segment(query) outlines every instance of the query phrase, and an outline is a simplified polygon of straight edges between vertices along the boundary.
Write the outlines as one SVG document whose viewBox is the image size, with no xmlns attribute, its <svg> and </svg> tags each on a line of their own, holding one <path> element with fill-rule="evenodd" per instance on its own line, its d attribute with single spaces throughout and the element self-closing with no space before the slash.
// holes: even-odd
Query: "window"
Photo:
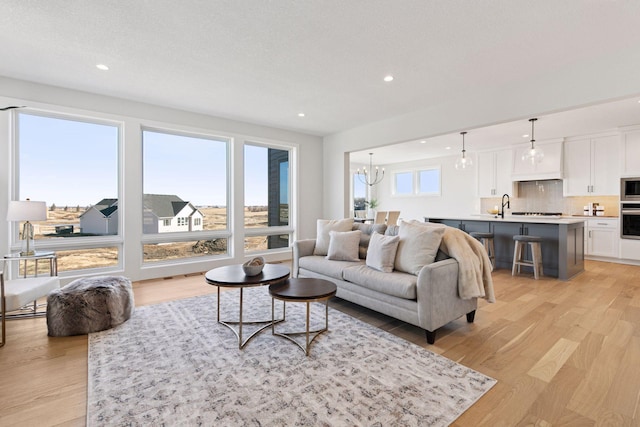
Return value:
<svg viewBox="0 0 640 427">
<path fill-rule="evenodd" d="M 440 180 L 440 168 L 432 168 L 418 171 L 418 193 L 422 195 L 439 195 L 441 191 Z"/>
<path fill-rule="evenodd" d="M 354 211 L 366 210 L 367 207 L 365 203 L 367 196 L 367 188 L 366 184 L 362 182 L 360 178 L 358 173 L 353 173 L 352 177 L 353 181 L 353 205 Z"/>
<path fill-rule="evenodd" d="M 35 223 L 35 238 L 40 240 L 38 247 L 42 249 L 52 249 L 58 252 L 58 264 L 60 273 L 82 269 L 118 266 L 121 238 L 108 236 L 119 236 L 120 211 L 118 200 L 118 156 L 120 140 L 120 126 L 112 122 L 66 115 L 19 112 L 16 116 L 15 163 L 17 172 L 14 176 L 14 200 L 29 199 L 46 202 L 48 220 Z M 14 228 L 12 247 L 18 245 L 18 231 L 21 225 Z M 81 240 L 93 239 L 89 249 Z M 100 242 L 104 242 L 106 247 L 101 247 Z"/>
<path fill-rule="evenodd" d="M 227 241 L 230 235 L 228 222 L 228 163 L 229 139 L 156 130 L 142 129 L 143 149 L 143 233 L 143 262 L 155 262 L 176 260 L 193 257 L 228 254 Z"/>
<path fill-rule="evenodd" d="M 290 225 L 289 211 L 290 193 L 290 150 L 251 143 L 244 146 L 245 203 L 244 218 L 245 228 L 259 228 L 286 227 Z M 264 245 L 246 244 L 246 248 L 256 250 L 274 249 L 289 246 L 289 238 L 288 234 L 282 239 L 282 230 L 267 234 Z M 251 241 L 258 241 L 260 237 L 254 238 L 246 237 Z"/>
<path fill-rule="evenodd" d="M 409 171 L 396 172 L 393 174 L 392 193 L 395 196 L 436 195 L 440 195 L 441 187 L 440 183 L 441 171 L 439 166 L 424 169 Z"/>
<path fill-rule="evenodd" d="M 394 178 L 393 182 L 394 184 L 393 195 L 410 195 L 414 193 L 413 184 L 413 172 L 398 172 L 394 174 Z"/>
</svg>

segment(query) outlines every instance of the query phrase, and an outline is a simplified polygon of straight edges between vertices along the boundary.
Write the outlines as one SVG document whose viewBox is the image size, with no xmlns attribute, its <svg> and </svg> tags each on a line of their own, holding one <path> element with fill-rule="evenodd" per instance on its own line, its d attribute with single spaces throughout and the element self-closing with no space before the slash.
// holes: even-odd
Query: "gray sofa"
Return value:
<svg viewBox="0 0 640 427">
<path fill-rule="evenodd" d="M 458 297 L 458 262 L 439 250 L 435 262 L 424 266 L 417 275 L 394 271 L 390 273 L 384 273 L 368 267 L 365 263 L 367 247 L 371 234 L 375 231 L 387 235 L 397 235 L 399 227 L 380 224 L 375 225 L 354 223 L 353 230 L 361 230 L 359 262 L 327 260 L 325 256 L 313 255 L 316 239 L 299 240 L 293 243 L 293 277 L 309 277 L 325 279 L 336 283 L 338 297 L 425 329 L 428 343 L 433 344 L 435 340 L 436 330 L 442 326 L 466 314 L 467 322 L 473 322 L 477 305 L 477 298 L 465 300 Z"/>
</svg>

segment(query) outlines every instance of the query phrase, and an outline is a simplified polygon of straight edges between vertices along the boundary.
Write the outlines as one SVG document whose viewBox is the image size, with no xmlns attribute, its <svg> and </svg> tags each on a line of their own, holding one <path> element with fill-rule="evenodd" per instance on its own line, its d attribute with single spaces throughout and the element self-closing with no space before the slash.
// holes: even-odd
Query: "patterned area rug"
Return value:
<svg viewBox="0 0 640 427">
<path fill-rule="evenodd" d="M 233 331 L 216 322 L 216 295 L 210 295 L 137 308 L 131 319 L 115 329 L 89 335 L 89 368 L 87 422 L 88 426 L 117 425 L 157 425 L 284 426 L 298 425 L 345 426 L 445 426 L 452 422 L 495 384 L 495 380 L 333 309 L 329 310 L 329 331 L 319 336 L 313 343 L 308 357 L 293 343 L 272 334 L 269 328 L 259 334 L 240 351 Z M 244 289 L 244 321 L 271 319 L 271 300 L 265 287 Z M 304 303 L 289 303 L 286 308 L 286 321 L 276 327 L 278 332 L 304 329 Z M 238 290 L 221 294 L 221 320 L 238 320 Z M 312 327 L 322 327 L 324 323 L 324 304 L 313 303 L 312 308 Z M 282 314 L 281 303 L 276 305 L 277 314 Z"/>
</svg>

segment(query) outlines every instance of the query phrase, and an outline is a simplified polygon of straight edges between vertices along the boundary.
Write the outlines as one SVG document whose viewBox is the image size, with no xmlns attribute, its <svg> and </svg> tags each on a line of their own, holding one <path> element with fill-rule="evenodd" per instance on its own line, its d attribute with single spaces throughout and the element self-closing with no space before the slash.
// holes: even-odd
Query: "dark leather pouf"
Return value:
<svg viewBox="0 0 640 427">
<path fill-rule="evenodd" d="M 124 322 L 130 318 L 134 310 L 134 300 L 131 282 L 128 278 L 120 276 L 100 276 L 96 277 L 77 279 L 65 286 L 51 292 L 47 298 L 47 317 L 48 335 L 55 337 L 87 334 L 112 328 Z"/>
</svg>

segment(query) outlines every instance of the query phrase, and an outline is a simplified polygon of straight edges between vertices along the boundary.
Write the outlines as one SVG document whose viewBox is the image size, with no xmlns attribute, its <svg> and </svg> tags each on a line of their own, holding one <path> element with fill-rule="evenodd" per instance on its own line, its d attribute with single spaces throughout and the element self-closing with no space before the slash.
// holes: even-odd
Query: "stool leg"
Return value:
<svg viewBox="0 0 640 427">
<path fill-rule="evenodd" d="M 495 256 L 494 239 L 490 238 L 492 239 L 487 239 L 488 243 L 488 251 L 490 260 L 492 264 L 492 266 L 495 270 Z"/>
<path fill-rule="evenodd" d="M 516 241 L 515 243 L 513 259 L 512 272 L 512 276 L 513 276 L 520 272 L 520 268 L 518 263 L 520 259 L 521 249 L 520 242 Z"/>
<path fill-rule="evenodd" d="M 538 279 L 538 277 L 543 275 L 543 269 L 542 258 L 541 247 L 540 243 L 533 243 L 532 253 L 535 270 L 533 271 L 538 274 L 535 275 L 535 279 Z"/>
</svg>

